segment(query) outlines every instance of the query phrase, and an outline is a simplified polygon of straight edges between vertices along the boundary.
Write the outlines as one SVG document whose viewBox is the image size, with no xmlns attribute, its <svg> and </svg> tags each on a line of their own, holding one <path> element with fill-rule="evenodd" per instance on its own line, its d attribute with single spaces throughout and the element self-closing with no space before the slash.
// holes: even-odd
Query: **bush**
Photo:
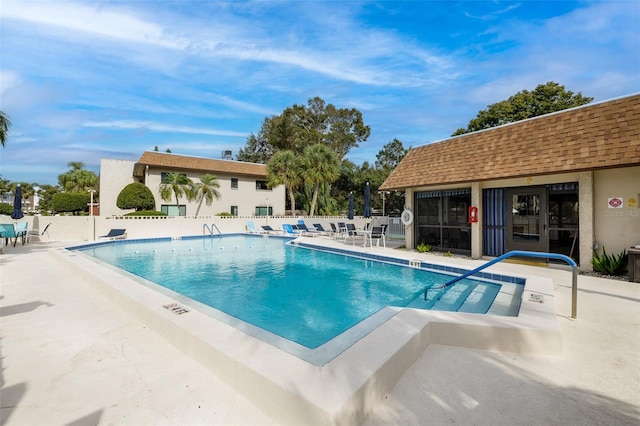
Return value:
<svg viewBox="0 0 640 426">
<path fill-rule="evenodd" d="M 420 243 L 416 248 L 418 252 L 422 253 L 431 251 L 432 250 L 432 246 L 428 244 L 422 243 Z"/>
<path fill-rule="evenodd" d="M 137 211 L 151 210 L 155 209 L 155 199 L 150 189 L 145 185 L 141 183 L 131 183 L 123 188 L 121 192 L 119 193 L 116 204 L 119 209 L 134 209 Z"/>
<path fill-rule="evenodd" d="M 0 203 L 0 214 L 7 215 L 11 215 L 13 212 L 13 205 L 8 203 Z"/>
<path fill-rule="evenodd" d="M 221 213 L 217 213 L 216 216 L 225 217 L 230 217 L 234 216 L 230 213 L 226 212 L 219 212 Z"/>
<path fill-rule="evenodd" d="M 146 211 L 141 211 L 131 212 L 124 215 L 125 216 L 167 216 L 167 214 L 159 211 L 151 210 L 144 210 Z"/>
<path fill-rule="evenodd" d="M 90 201 L 90 195 L 85 193 L 78 193 L 64 192 L 62 193 L 58 193 L 53 196 L 52 205 L 54 211 L 59 212 L 72 212 L 75 214 L 86 210 Z"/>
<path fill-rule="evenodd" d="M 603 245 L 603 254 L 600 256 L 594 252 L 592 260 L 594 271 L 609 275 L 622 275 L 625 271 L 628 259 L 628 255 L 625 248 L 618 256 L 614 255 L 608 256 Z"/>
</svg>

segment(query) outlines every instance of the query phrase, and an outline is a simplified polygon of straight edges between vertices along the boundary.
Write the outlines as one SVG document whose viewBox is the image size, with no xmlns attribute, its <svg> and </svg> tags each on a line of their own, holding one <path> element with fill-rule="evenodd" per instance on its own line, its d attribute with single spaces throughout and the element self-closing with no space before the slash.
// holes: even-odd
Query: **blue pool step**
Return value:
<svg viewBox="0 0 640 426">
<path fill-rule="evenodd" d="M 425 301 L 421 294 L 406 307 L 422 309 L 428 309 L 455 312 L 477 313 L 484 314 L 489 310 L 500 290 L 500 286 L 493 284 L 477 283 L 476 281 L 475 285 L 469 285 L 462 283 L 457 283 L 451 286 L 441 290 L 433 290 L 429 292 L 429 300 Z"/>
</svg>

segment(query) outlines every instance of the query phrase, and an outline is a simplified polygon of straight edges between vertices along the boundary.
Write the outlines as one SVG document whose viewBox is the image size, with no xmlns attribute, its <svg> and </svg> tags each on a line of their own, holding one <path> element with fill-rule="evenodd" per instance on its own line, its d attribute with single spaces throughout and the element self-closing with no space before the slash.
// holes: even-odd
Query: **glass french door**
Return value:
<svg viewBox="0 0 640 426">
<path fill-rule="evenodd" d="M 548 252 L 549 244 L 547 216 L 548 218 L 547 187 L 527 187 L 525 188 L 508 188 L 505 195 L 505 209 L 506 229 L 505 242 L 507 251 L 516 250 L 521 250 L 543 252 Z"/>
</svg>

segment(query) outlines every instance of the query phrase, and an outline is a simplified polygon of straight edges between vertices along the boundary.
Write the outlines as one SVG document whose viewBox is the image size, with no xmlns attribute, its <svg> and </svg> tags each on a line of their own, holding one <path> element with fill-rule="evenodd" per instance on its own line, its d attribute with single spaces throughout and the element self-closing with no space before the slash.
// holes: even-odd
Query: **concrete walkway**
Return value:
<svg viewBox="0 0 640 426">
<path fill-rule="evenodd" d="M 33 244 L 5 248 L 5 254 L 0 254 L 0 293 L 1 425 L 189 425 L 276 424 L 272 420 L 209 371 L 148 329 L 141 322 L 110 302 L 100 293 L 63 269 L 47 251 L 53 244 Z M 366 425 L 481 424 L 634 425 L 640 423 L 640 284 L 579 276 L 578 319 L 570 320 L 570 273 L 555 269 L 505 264 L 499 266 L 504 272 L 525 271 L 552 278 L 556 287 L 556 299 L 563 336 L 564 352 L 562 356 L 532 356 L 431 345 L 402 378 L 388 398 L 367 421 Z"/>
</svg>

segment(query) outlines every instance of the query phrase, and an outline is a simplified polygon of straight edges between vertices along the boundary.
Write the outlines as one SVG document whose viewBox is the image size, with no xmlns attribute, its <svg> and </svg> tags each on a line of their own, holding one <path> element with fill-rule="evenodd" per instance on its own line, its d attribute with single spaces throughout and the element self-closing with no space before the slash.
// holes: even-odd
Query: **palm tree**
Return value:
<svg viewBox="0 0 640 426">
<path fill-rule="evenodd" d="M 84 169 L 84 163 L 77 161 L 73 161 L 66 164 L 72 169 L 67 172 L 58 176 L 59 185 L 67 192 L 83 192 L 89 189 L 93 189 L 96 190 L 98 186 L 98 178 L 95 173 Z"/>
<path fill-rule="evenodd" d="M 195 217 L 197 217 L 203 200 L 206 200 L 206 203 L 209 207 L 212 203 L 214 198 L 216 199 L 220 199 L 220 192 L 217 190 L 220 186 L 215 175 L 211 174 L 206 174 L 200 178 L 200 182 L 194 183 L 191 189 L 190 187 L 191 194 L 199 203 L 196 212 Z"/>
<path fill-rule="evenodd" d="M 303 157 L 303 168 L 302 175 L 306 183 L 313 185 L 313 193 L 310 211 L 310 215 L 314 215 L 319 189 L 321 184 L 326 184 L 334 182 L 340 176 L 339 169 L 339 162 L 335 153 L 324 144 L 319 143 L 311 146 L 305 149 Z"/>
<path fill-rule="evenodd" d="M 268 183 L 269 187 L 274 187 L 280 185 L 284 185 L 288 193 L 291 205 L 292 214 L 295 215 L 296 207 L 295 196 L 295 192 L 302 182 L 301 171 L 301 162 L 291 150 L 283 150 L 276 153 L 267 164 L 268 176 Z"/>
<path fill-rule="evenodd" d="M 160 192 L 161 198 L 165 201 L 170 201 L 175 194 L 176 201 L 176 205 L 179 215 L 179 198 L 185 194 L 190 201 L 193 198 L 190 190 L 193 186 L 193 182 L 185 174 L 177 173 L 168 173 L 160 185 Z"/>
<path fill-rule="evenodd" d="M 11 122 L 4 112 L 0 111 L 0 143 L 4 148 L 6 141 L 6 139 L 9 128 L 10 127 L 12 123 Z"/>
</svg>

